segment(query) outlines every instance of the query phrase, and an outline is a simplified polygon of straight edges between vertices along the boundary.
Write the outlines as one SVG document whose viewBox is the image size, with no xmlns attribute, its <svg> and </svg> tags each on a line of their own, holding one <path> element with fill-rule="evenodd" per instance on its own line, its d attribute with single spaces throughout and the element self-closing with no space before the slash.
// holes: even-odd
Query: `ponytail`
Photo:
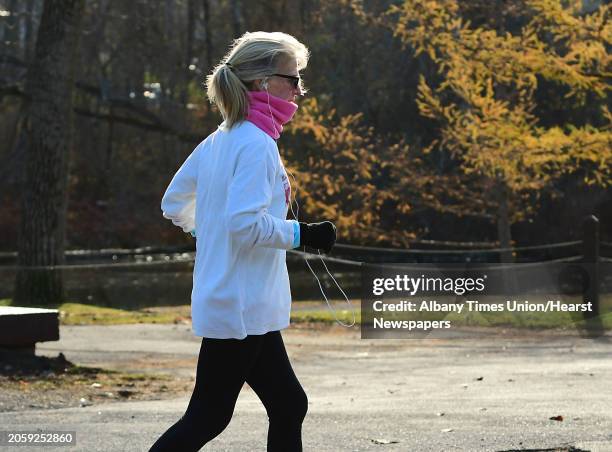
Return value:
<svg viewBox="0 0 612 452">
<path fill-rule="evenodd" d="M 207 94 L 211 102 L 216 104 L 226 122 L 227 127 L 230 128 L 236 123 L 244 119 L 247 113 L 248 105 L 247 88 L 236 74 L 236 69 L 229 63 L 222 63 L 215 68 L 212 74 L 207 77 Z"/>
</svg>

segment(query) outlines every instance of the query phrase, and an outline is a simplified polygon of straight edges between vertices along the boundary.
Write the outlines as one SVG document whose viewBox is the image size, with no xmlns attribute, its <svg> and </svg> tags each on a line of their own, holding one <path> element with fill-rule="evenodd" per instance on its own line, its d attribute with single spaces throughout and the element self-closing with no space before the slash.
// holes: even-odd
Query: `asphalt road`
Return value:
<svg viewBox="0 0 612 452">
<path fill-rule="evenodd" d="M 283 334 L 295 370 L 309 397 L 309 411 L 303 427 L 304 451 L 454 451 L 571 450 L 612 451 L 612 336 L 590 339 L 569 335 L 504 335 L 502 331 L 487 338 L 442 340 L 361 340 L 357 328 L 347 331 L 339 327 L 319 331 L 290 329 Z M 133 451 L 146 450 L 162 432 L 183 414 L 189 394 L 181 398 L 161 401 L 109 403 L 79 408 L 0 413 L 0 430 L 59 430 L 76 432 L 77 444 L 73 447 L 21 447 L 0 449 L 22 451 L 28 450 Z M 60 341 L 38 345 L 37 354 L 54 356 L 61 350 L 71 362 L 124 370 L 166 372 L 176 375 L 193 376 L 200 339 L 192 335 L 189 325 L 124 325 L 120 326 L 82 326 L 62 327 Z M 267 419 L 261 403 L 249 388 L 245 387 L 240 395 L 233 420 L 225 431 L 202 450 L 214 451 L 265 451 Z M 549 419 L 561 415 L 562 421 Z"/>
</svg>

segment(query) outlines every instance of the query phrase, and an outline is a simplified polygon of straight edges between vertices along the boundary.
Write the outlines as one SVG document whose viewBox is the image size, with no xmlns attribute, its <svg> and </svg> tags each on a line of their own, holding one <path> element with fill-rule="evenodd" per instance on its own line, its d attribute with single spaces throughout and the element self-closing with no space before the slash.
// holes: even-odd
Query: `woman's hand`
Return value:
<svg viewBox="0 0 612 452">
<path fill-rule="evenodd" d="M 328 221 L 317 223 L 299 223 L 300 227 L 300 246 L 308 246 L 314 248 L 320 249 L 326 253 L 329 253 L 333 247 L 336 241 L 336 227 L 332 222 Z"/>
</svg>

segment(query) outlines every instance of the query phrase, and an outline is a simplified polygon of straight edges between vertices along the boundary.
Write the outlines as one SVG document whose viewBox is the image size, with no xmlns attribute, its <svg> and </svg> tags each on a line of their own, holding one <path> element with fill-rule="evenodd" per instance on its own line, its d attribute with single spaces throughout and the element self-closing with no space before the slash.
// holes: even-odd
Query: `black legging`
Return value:
<svg viewBox="0 0 612 452">
<path fill-rule="evenodd" d="M 269 420 L 267 451 L 302 452 L 301 435 L 301 425 L 307 411 L 308 400 L 305 393 L 294 373 L 288 358 L 280 332 L 274 331 L 261 335 L 251 335 L 243 339 L 215 339 L 203 338 L 198 359 L 195 387 L 185 414 L 158 439 L 149 451 L 179 451 L 183 452 L 196 451 L 223 431 L 230 422 L 238 395 L 245 381 L 254 390 L 265 406 Z"/>
</svg>

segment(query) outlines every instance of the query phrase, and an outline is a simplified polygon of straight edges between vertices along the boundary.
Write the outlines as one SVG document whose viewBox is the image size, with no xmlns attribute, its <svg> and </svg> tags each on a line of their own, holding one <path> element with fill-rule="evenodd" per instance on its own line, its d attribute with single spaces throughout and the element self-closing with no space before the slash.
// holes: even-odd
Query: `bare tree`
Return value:
<svg viewBox="0 0 612 452">
<path fill-rule="evenodd" d="M 206 65 L 205 72 L 211 71 L 212 67 L 212 46 L 213 48 L 210 16 L 210 6 L 208 0 L 203 0 L 203 8 L 204 30 L 205 35 L 206 55 Z"/>
<path fill-rule="evenodd" d="M 231 0 L 230 3 L 232 18 L 232 22 L 234 38 L 238 38 L 243 32 L 243 28 L 242 7 L 242 2 L 239 0 Z"/>
<path fill-rule="evenodd" d="M 64 252 L 67 192 L 67 172 L 72 120 L 75 55 L 80 33 L 80 26 L 85 4 L 85 0 L 45 0 L 33 60 L 29 69 L 26 84 L 26 94 L 28 102 L 28 118 L 24 131 L 27 141 L 25 171 L 23 182 L 20 233 L 18 243 L 18 263 L 21 268 L 17 275 L 14 296 L 14 301 L 21 304 L 50 304 L 60 302 L 63 297 L 62 272 L 52 267 L 64 263 Z"/>
<path fill-rule="evenodd" d="M 34 27 L 35 29 L 34 20 L 34 0 L 28 0 L 26 4 L 25 28 L 24 59 L 27 63 L 30 61 L 34 43 Z"/>
</svg>

